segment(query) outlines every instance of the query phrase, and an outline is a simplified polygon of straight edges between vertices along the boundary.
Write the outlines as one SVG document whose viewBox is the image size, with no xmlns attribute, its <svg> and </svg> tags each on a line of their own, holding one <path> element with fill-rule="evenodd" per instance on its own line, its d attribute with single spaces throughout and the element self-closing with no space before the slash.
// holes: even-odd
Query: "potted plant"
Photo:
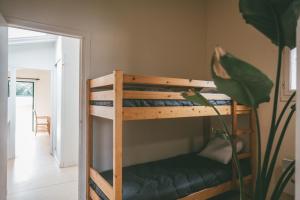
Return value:
<svg viewBox="0 0 300 200">
<path fill-rule="evenodd" d="M 256 117 L 256 140 L 257 164 L 254 190 L 252 195 L 254 200 L 263 200 L 267 199 L 267 194 L 273 200 L 279 199 L 286 185 L 294 173 L 295 169 L 295 162 L 291 163 L 280 176 L 273 191 L 270 191 L 270 185 L 275 166 L 282 143 L 286 133 L 287 128 L 296 110 L 296 104 L 292 101 L 295 96 L 295 91 L 289 98 L 282 110 L 278 111 L 278 106 L 283 50 L 286 47 L 292 49 L 296 47 L 296 31 L 297 23 L 300 12 L 300 0 L 240 0 L 239 5 L 241 13 L 246 22 L 254 27 L 272 41 L 273 44 L 277 46 L 278 52 L 276 71 L 276 77 L 274 87 L 273 108 L 267 144 L 264 150 L 264 157 L 262 157 L 260 122 L 257 110 L 260 104 L 266 102 L 270 102 L 270 94 L 273 87 L 273 82 L 262 72 L 254 66 L 226 52 L 220 47 L 216 47 L 212 57 L 211 68 L 212 77 L 217 88 L 221 92 L 226 94 L 239 103 L 251 107 Z M 212 105 L 200 94 L 194 91 L 191 91 L 183 94 L 186 99 L 197 103 L 201 105 L 212 107 L 218 115 L 219 120 L 223 127 L 224 131 L 222 135 L 231 145 L 233 149 L 233 160 L 238 171 L 240 190 L 240 199 L 243 200 L 245 196 L 242 171 L 239 166 L 239 162 L 232 137 L 224 120 L 216 108 Z M 278 134 L 278 140 L 274 139 Z M 285 120 L 283 116 L 287 116 Z"/>
</svg>

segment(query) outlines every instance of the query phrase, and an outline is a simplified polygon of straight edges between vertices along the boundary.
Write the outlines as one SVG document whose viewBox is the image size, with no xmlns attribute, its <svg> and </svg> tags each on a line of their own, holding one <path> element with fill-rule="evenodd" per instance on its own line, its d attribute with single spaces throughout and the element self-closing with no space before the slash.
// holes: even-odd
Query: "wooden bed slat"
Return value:
<svg viewBox="0 0 300 200">
<path fill-rule="evenodd" d="M 108 198 L 112 200 L 113 198 L 113 187 L 100 175 L 97 171 L 92 168 L 90 168 L 90 174 L 91 178 L 101 190 Z"/>
<path fill-rule="evenodd" d="M 238 159 L 243 159 L 250 158 L 251 157 L 251 153 L 247 152 L 243 153 L 238 154 Z"/>
<path fill-rule="evenodd" d="M 186 200 L 207 199 L 218 195 L 231 190 L 233 187 L 233 182 L 231 181 L 224 183 L 211 188 L 204 189 L 198 192 L 196 192 L 192 194 L 180 199 L 181 200 Z"/>
<path fill-rule="evenodd" d="M 241 136 L 239 135 L 250 134 L 252 133 L 252 130 L 248 129 L 237 129 L 236 131 L 236 135 Z"/>
<path fill-rule="evenodd" d="M 211 116 L 216 116 L 215 112 L 212 108 L 203 106 L 173 106 L 169 107 L 124 107 L 123 110 L 123 119 L 126 120 L 136 120 L 157 119 L 178 118 L 190 117 Z M 217 106 L 217 108 L 223 116 L 224 115 L 229 115 L 231 112 L 231 106 Z"/>
<path fill-rule="evenodd" d="M 91 199 L 94 200 L 101 200 L 101 199 L 94 190 L 90 187 L 89 189 L 90 193 L 89 194 Z"/>
<path fill-rule="evenodd" d="M 114 119 L 114 115 L 113 111 L 114 111 L 113 107 L 103 106 L 97 106 L 91 105 L 90 108 L 90 114 L 94 116 L 100 117 L 108 119 Z"/>
<path fill-rule="evenodd" d="M 109 90 L 107 91 L 91 92 L 90 95 L 90 100 L 101 101 L 101 100 L 104 101 L 112 101 L 114 98 L 114 94 L 112 90 Z"/>
<path fill-rule="evenodd" d="M 192 87 L 196 87 L 201 88 L 205 87 L 214 88 L 216 87 L 214 83 L 211 81 L 194 80 L 190 79 L 171 78 L 165 77 L 150 76 L 136 75 L 129 75 L 125 74 L 124 77 L 124 83 L 137 84 L 141 84 L 158 85 L 173 86 Z"/>
<path fill-rule="evenodd" d="M 247 106 L 241 105 L 237 105 L 236 108 L 236 112 L 238 115 L 245 114 L 250 114 L 251 110 L 251 108 Z"/>
<path fill-rule="evenodd" d="M 184 100 L 184 98 L 181 93 L 182 92 L 168 92 L 150 91 L 132 91 L 126 90 L 128 91 L 124 91 L 123 99 L 128 99 L 163 99 Z M 216 94 L 202 93 L 202 97 L 203 95 L 206 99 L 221 100 L 228 99 L 228 96 L 227 96 L 223 94 Z"/>
<path fill-rule="evenodd" d="M 196 192 L 180 199 L 178 200 L 193 200 L 208 199 L 214 197 L 223 193 L 231 190 L 235 188 L 238 184 L 239 183 L 234 183 L 233 181 L 229 181 L 211 188 L 204 189 L 198 192 Z M 244 177 L 244 184 L 250 184 L 252 179 L 252 176 L 250 175 L 246 177 Z"/>
<path fill-rule="evenodd" d="M 111 85 L 113 85 L 114 81 L 114 77 L 113 74 L 108 74 L 110 75 L 103 76 L 95 79 L 91 79 L 90 82 L 90 88 L 94 88 L 106 86 Z"/>
</svg>

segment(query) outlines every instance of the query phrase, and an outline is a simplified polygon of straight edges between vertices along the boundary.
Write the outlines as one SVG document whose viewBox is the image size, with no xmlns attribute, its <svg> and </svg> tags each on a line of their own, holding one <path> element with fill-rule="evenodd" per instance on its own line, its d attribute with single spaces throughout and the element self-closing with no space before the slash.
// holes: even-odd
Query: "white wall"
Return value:
<svg viewBox="0 0 300 200">
<path fill-rule="evenodd" d="M 14 159 L 15 157 L 15 133 L 16 129 L 15 125 L 16 121 L 16 83 L 15 85 L 16 77 L 16 70 L 11 68 L 10 70 L 9 68 L 10 86 L 9 91 L 10 95 L 8 99 L 8 116 L 9 122 L 8 141 L 8 146 L 7 144 L 8 150 L 8 159 Z"/>
<path fill-rule="evenodd" d="M 79 140 L 79 66 L 80 40 L 72 38 L 64 37 L 60 37 L 57 44 L 58 48 L 57 49 L 57 61 L 59 61 L 57 67 L 57 87 L 58 91 L 57 102 L 58 113 L 57 122 L 57 143 L 56 141 L 57 149 L 57 158 L 59 159 L 61 167 L 66 167 L 76 165 L 78 164 Z"/>
<path fill-rule="evenodd" d="M 9 67 L 18 68 L 31 68 L 46 69 L 52 69 L 55 63 L 55 53 L 54 49 L 55 47 L 55 43 L 53 42 L 43 42 L 41 43 L 35 43 L 15 44 L 9 45 Z"/>
</svg>

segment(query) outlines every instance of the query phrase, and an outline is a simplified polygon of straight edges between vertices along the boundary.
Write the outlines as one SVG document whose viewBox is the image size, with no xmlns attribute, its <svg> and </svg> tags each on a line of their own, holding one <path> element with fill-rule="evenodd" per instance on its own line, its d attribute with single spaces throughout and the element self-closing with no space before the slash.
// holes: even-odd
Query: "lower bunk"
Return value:
<svg viewBox="0 0 300 200">
<path fill-rule="evenodd" d="M 171 158 L 135 165 L 123 168 L 123 200 L 164 200 L 187 199 L 206 199 L 215 196 L 218 192 L 221 193 L 231 190 L 235 184 L 233 184 L 232 164 L 225 165 L 220 163 L 200 156 L 195 153 L 172 157 Z M 93 177 L 90 180 L 90 187 L 94 196 L 97 195 L 96 199 L 109 200 L 109 199 L 99 187 Z M 241 162 L 241 166 L 244 177 L 248 179 L 251 178 L 251 164 L 249 159 L 243 159 Z M 112 185 L 113 181 L 113 174 L 111 170 L 107 171 L 101 172 L 101 176 L 105 178 L 108 183 Z"/>
</svg>

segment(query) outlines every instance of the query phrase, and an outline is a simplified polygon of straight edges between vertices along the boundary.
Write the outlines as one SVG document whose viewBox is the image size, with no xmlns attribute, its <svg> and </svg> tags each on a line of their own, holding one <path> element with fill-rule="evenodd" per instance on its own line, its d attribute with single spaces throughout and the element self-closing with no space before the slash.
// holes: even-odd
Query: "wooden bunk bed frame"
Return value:
<svg viewBox="0 0 300 200">
<path fill-rule="evenodd" d="M 111 74 L 87 81 L 87 117 L 87 160 L 86 183 L 87 199 L 97 200 L 101 199 L 89 185 L 90 177 L 110 200 L 122 200 L 122 185 L 123 135 L 123 125 L 124 121 L 135 120 L 166 119 L 171 118 L 200 117 L 204 117 L 206 123 L 209 123 L 207 117 L 216 115 L 212 108 L 203 106 L 176 106 L 154 107 L 123 107 L 123 99 L 163 99 L 184 100 L 180 92 L 135 91 L 127 90 L 123 90 L 124 84 L 133 84 L 187 87 L 194 88 L 215 88 L 215 86 L 211 81 L 193 80 L 185 79 L 150 76 L 131 75 L 125 74 L 120 70 L 116 70 Z M 92 149 L 93 141 L 93 116 L 109 119 L 113 120 L 113 185 L 109 184 L 92 166 L 93 148 Z M 250 108 L 233 102 L 232 105 L 224 105 L 216 106 L 219 111 L 222 115 L 232 115 L 232 134 L 238 135 L 249 134 L 250 140 L 250 151 L 247 153 L 239 153 L 239 159 L 251 158 L 251 175 L 244 177 L 245 184 L 249 184 L 253 182 L 252 178 L 255 168 L 255 164 L 254 151 L 255 147 L 254 126 L 254 115 Z M 222 184 L 193 193 L 180 200 L 196 200 L 207 199 L 237 188 L 238 184 L 236 171 L 233 166 L 233 176 L 232 180 Z M 238 115 L 249 114 L 249 129 L 238 129 Z M 113 107 L 90 105 L 90 101 L 98 101 L 113 101 Z M 101 91 L 92 91 L 96 88 L 110 88 L 109 90 Z"/>
</svg>

